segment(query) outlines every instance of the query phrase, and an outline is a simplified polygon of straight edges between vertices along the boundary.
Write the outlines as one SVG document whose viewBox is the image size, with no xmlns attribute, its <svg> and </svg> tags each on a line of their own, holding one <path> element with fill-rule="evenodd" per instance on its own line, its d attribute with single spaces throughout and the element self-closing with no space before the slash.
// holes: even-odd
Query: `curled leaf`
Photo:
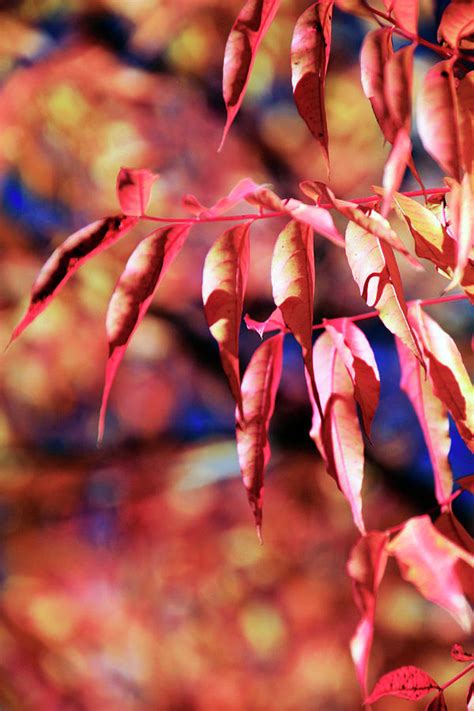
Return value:
<svg viewBox="0 0 474 711">
<path fill-rule="evenodd" d="M 354 395 L 361 409 L 362 416 L 365 432 L 370 437 L 371 424 L 379 402 L 380 386 L 380 378 L 378 369 L 372 349 L 364 333 L 348 318 L 324 320 L 325 329 L 329 333 L 350 376 L 354 387 Z"/>
<path fill-rule="evenodd" d="M 283 346 L 283 335 L 279 334 L 266 340 L 256 349 L 246 370 L 242 381 L 243 421 L 236 409 L 236 433 L 238 457 L 243 481 L 256 522 L 258 535 L 261 537 L 264 474 L 270 458 L 270 446 L 268 438 L 268 428 L 274 409 L 275 401 L 281 375 Z"/>
<path fill-rule="evenodd" d="M 214 243 L 208 253 L 204 264 L 202 289 L 205 314 L 211 333 L 218 342 L 223 369 L 227 377 L 232 394 L 243 418 L 240 384 L 239 355 L 238 348 L 240 326 L 249 265 L 249 223 L 235 226 L 223 233 Z"/>
<path fill-rule="evenodd" d="M 33 286 L 29 305 L 27 311 L 12 333 L 10 343 L 18 337 L 22 332 L 48 305 L 77 269 L 90 258 L 113 244 L 137 223 L 137 218 L 123 215 L 118 215 L 96 221 L 78 231 L 70 236 L 53 252 L 40 271 Z"/>
<path fill-rule="evenodd" d="M 373 703 L 384 696 L 391 695 L 404 699 L 411 700 L 417 700 L 424 697 L 433 690 L 440 690 L 439 686 L 426 672 L 419 668 L 411 665 L 401 667 L 382 676 L 376 684 L 370 696 L 365 699 L 366 704 Z"/>
<path fill-rule="evenodd" d="M 435 495 L 439 504 L 443 505 L 448 501 L 452 491 L 453 477 L 448 458 L 451 442 L 449 434 L 449 427 L 448 414 L 444 405 L 435 395 L 430 381 L 417 360 L 401 341 L 396 338 L 396 343 L 401 371 L 401 379 L 400 386 L 409 399 L 415 411 L 422 430 L 433 470 L 435 486 Z"/>
<path fill-rule="evenodd" d="M 438 30 L 438 41 L 445 43 L 453 48 L 457 47 L 463 38 L 468 37 L 474 33 L 474 15 L 470 0 L 451 0 L 444 10 Z"/>
<path fill-rule="evenodd" d="M 465 651 L 461 644 L 455 643 L 451 649 L 451 656 L 455 661 L 462 662 L 467 662 L 474 661 L 474 654 L 469 652 Z"/>
<path fill-rule="evenodd" d="M 388 245 L 385 245 L 372 234 L 368 232 L 353 222 L 349 222 L 346 232 L 346 255 L 354 278 L 359 287 L 362 296 L 368 305 L 377 309 L 384 324 L 393 334 L 398 336 L 407 347 L 422 361 L 422 356 L 412 327 L 408 320 L 408 314 L 399 271 L 393 252 Z M 372 218 L 378 213 L 372 213 Z M 379 221 L 384 219 L 378 216 Z"/>
<path fill-rule="evenodd" d="M 116 286 L 110 301 L 106 317 L 106 329 L 109 349 L 102 400 L 99 418 L 98 442 L 102 441 L 108 400 L 114 377 L 133 334 L 147 312 L 156 290 L 162 278 L 182 247 L 189 233 L 190 225 L 177 224 L 158 229 L 141 241 L 132 253 Z"/>
<path fill-rule="evenodd" d="M 309 129 L 320 145 L 323 151 L 327 165 L 329 165 L 328 144 L 328 136 L 325 107 L 325 81 L 330 52 L 331 40 L 331 28 L 333 0 L 320 0 L 305 10 L 296 23 L 292 40 L 291 49 L 292 83 L 295 102 L 299 112 Z"/>
<path fill-rule="evenodd" d="M 325 462 L 327 471 L 335 480 L 338 486 L 349 502 L 355 524 L 364 535 L 365 529 L 362 514 L 361 488 L 363 479 L 364 457 L 363 441 L 357 416 L 352 381 L 337 350 L 329 333 L 323 333 L 317 340 L 313 349 L 313 368 L 317 391 L 320 399 L 320 404 L 316 403 L 307 368 L 306 376 L 313 415 L 310 434 Z"/>
<path fill-rule="evenodd" d="M 124 214 L 138 217 L 145 214 L 149 203 L 152 185 L 160 177 L 146 169 L 134 169 L 122 167 L 118 173 L 116 185 L 117 189 L 117 195 L 120 207 Z"/>
<path fill-rule="evenodd" d="M 242 102 L 258 48 L 274 18 L 279 6 L 279 0 L 247 0 L 244 5 L 234 23 L 226 43 L 224 58 L 223 75 L 223 95 L 227 111 L 227 118 L 220 146 L 218 150 L 222 149 L 226 136 Z"/>
<path fill-rule="evenodd" d="M 283 331 L 287 328 L 280 309 L 276 308 L 266 320 L 262 322 L 257 321 L 253 319 L 247 314 L 244 316 L 244 320 L 248 329 L 256 331 L 262 339 L 265 333 L 277 330 Z"/>
<path fill-rule="evenodd" d="M 388 550 L 396 557 L 403 578 L 412 583 L 425 598 L 447 610 L 454 618 L 465 632 L 470 632 L 472 618 L 470 607 L 465 597 L 457 570 L 457 561 L 464 561 L 472 567 L 474 563 L 474 557 L 463 548 L 455 544 L 439 532 L 432 523 L 429 517 L 425 515 L 408 520 L 399 534 L 389 543 Z"/>
<path fill-rule="evenodd" d="M 194 195 L 186 195 L 183 199 L 184 205 L 191 213 L 200 218 L 210 218 L 215 217 L 228 211 L 241 201 L 249 198 L 258 190 L 262 187 L 249 178 L 244 178 L 235 185 L 226 197 L 220 199 L 212 206 L 208 208 L 201 204 Z"/>
</svg>

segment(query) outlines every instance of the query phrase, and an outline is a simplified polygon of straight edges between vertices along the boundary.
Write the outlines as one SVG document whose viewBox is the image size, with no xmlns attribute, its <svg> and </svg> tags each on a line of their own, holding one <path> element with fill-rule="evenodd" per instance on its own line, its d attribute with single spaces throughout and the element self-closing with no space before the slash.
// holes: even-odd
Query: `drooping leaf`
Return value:
<svg viewBox="0 0 474 711">
<path fill-rule="evenodd" d="M 244 320 L 248 329 L 256 331 L 262 340 L 265 333 L 277 330 L 283 331 L 287 328 L 280 308 L 276 308 L 266 320 L 262 322 L 254 320 L 247 313 L 244 317 Z"/>
<path fill-rule="evenodd" d="M 338 246 L 344 246 L 344 240 L 337 229 L 331 215 L 328 210 L 313 205 L 309 205 L 293 198 L 283 200 L 271 190 L 267 188 L 261 188 L 252 195 L 246 198 L 249 203 L 256 205 L 262 208 L 287 214 L 295 220 L 311 227 L 319 234 L 325 237 Z"/>
<path fill-rule="evenodd" d="M 162 278 L 182 247 L 189 233 L 190 225 L 177 224 L 157 229 L 141 241 L 132 253 L 116 286 L 110 301 L 106 317 L 106 328 L 109 350 L 106 367 L 105 380 L 99 417 L 98 442 L 102 442 L 108 399 L 116 372 L 124 356 L 131 337 L 147 312 L 156 290 Z"/>
<path fill-rule="evenodd" d="M 465 632 L 469 632 L 471 628 L 471 614 L 470 607 L 464 595 L 456 568 L 457 561 L 464 560 L 469 566 L 474 566 L 474 557 L 462 548 L 438 532 L 429 517 L 425 515 L 407 520 L 401 532 L 388 545 L 389 551 L 396 557 L 403 578 L 412 583 L 425 598 L 447 610 L 454 618 Z"/>
<path fill-rule="evenodd" d="M 146 169 L 134 169 L 122 167 L 117 176 L 116 186 L 117 190 L 117 195 L 120 207 L 124 214 L 139 217 L 145 214 L 149 203 L 152 185 L 160 177 Z"/>
<path fill-rule="evenodd" d="M 426 707 L 425 711 L 448 711 L 448 709 L 445 698 L 443 692 L 441 692 L 433 698 Z"/>
<path fill-rule="evenodd" d="M 364 535 L 365 529 L 362 514 L 361 490 L 363 479 L 364 457 L 364 447 L 355 405 L 353 383 L 335 346 L 329 333 L 323 333 L 317 340 L 313 349 L 313 367 L 317 390 L 320 400 L 320 407 L 316 404 L 308 372 L 306 376 L 313 414 L 310 434 L 325 462 L 327 471 L 335 480 L 338 486 L 349 502 L 355 524 Z M 323 414 L 322 419 L 320 413 L 321 409 Z"/>
<path fill-rule="evenodd" d="M 461 644 L 455 643 L 451 649 L 451 656 L 455 661 L 462 662 L 467 662 L 474 661 L 474 654 L 469 652 L 465 651 Z"/>
<path fill-rule="evenodd" d="M 413 35 L 417 35 L 419 4 L 418 0 L 384 0 L 384 4 L 387 10 L 402 28 Z"/>
<path fill-rule="evenodd" d="M 467 695 L 466 700 L 467 711 L 474 711 L 474 682 L 472 682 L 469 687 Z"/>
<path fill-rule="evenodd" d="M 383 28 L 368 33 L 364 38 L 360 58 L 362 88 L 366 96 L 370 101 L 375 116 L 384 136 L 390 143 L 394 141 L 398 126 L 392 118 L 387 104 L 385 90 L 385 66 L 393 55 L 392 38 L 392 28 Z"/>
<path fill-rule="evenodd" d="M 367 534 L 360 539 L 352 549 L 347 565 L 347 572 L 352 581 L 353 596 L 362 616 L 350 643 L 351 654 L 356 668 L 358 679 L 364 695 L 367 695 L 367 681 L 368 665 L 373 638 L 376 597 L 377 591 L 384 574 L 387 560 L 386 545 L 388 541 L 388 533 L 375 531 Z"/>
<path fill-rule="evenodd" d="M 410 131 L 412 106 L 413 58 L 416 45 L 410 44 L 390 54 L 383 68 L 383 98 L 392 123 L 396 130 L 404 129 L 409 135 Z"/>
<path fill-rule="evenodd" d="M 447 410 L 441 401 L 435 396 L 431 383 L 417 360 L 408 348 L 396 337 L 396 343 L 401 371 L 400 387 L 407 395 L 415 411 L 422 430 L 433 470 L 434 478 L 436 499 L 440 505 L 446 504 L 452 492 L 453 478 L 448 456 L 451 444 L 449 433 L 449 423 Z"/>
<path fill-rule="evenodd" d="M 224 58 L 223 75 L 223 95 L 227 112 L 227 118 L 219 151 L 222 149 L 226 136 L 242 102 L 258 48 L 274 18 L 279 6 L 279 0 L 247 0 L 244 5 L 234 23 L 226 43 Z"/>
<path fill-rule="evenodd" d="M 373 703 L 384 696 L 391 695 L 404 699 L 411 700 L 417 700 L 424 697 L 433 690 L 440 690 L 439 686 L 426 672 L 419 668 L 411 665 L 401 667 L 386 674 L 381 677 L 376 684 L 370 696 L 365 699 L 366 704 Z"/>
<path fill-rule="evenodd" d="M 208 253 L 204 264 L 202 289 L 205 314 L 211 333 L 218 342 L 223 369 L 227 377 L 232 394 L 243 418 L 240 384 L 239 355 L 238 351 L 240 326 L 249 265 L 249 223 L 234 226 L 222 234 L 214 243 Z"/>
<path fill-rule="evenodd" d="M 315 390 L 312 355 L 312 335 L 314 300 L 315 278 L 313 232 L 311 228 L 296 221 L 290 221 L 279 235 L 274 246 L 271 267 L 271 278 L 274 302 L 281 312 L 284 322 L 301 347 L 305 366 Z M 316 401 L 319 396 L 315 393 Z"/>
<path fill-rule="evenodd" d="M 438 41 L 445 43 L 455 49 L 462 39 L 474 33 L 474 17 L 470 0 L 452 0 L 445 9 L 442 16 L 438 30 Z"/>
<path fill-rule="evenodd" d="M 472 71 L 456 79 L 455 84 L 457 105 L 459 120 L 460 149 L 463 167 L 470 177 L 471 181 L 471 190 L 474 189 L 472 184 L 473 174 L 474 147 L 472 138 L 473 126 L 474 102 L 474 77 Z"/>
<path fill-rule="evenodd" d="M 354 278 L 359 287 L 362 297 L 368 305 L 377 309 L 384 324 L 393 334 L 398 336 L 407 347 L 413 352 L 416 357 L 421 359 L 421 353 L 413 329 L 408 320 L 407 306 L 404 298 L 399 270 L 393 253 L 389 246 L 382 243 L 375 236 L 353 222 L 349 222 L 346 232 L 346 255 Z M 384 220 L 379 215 L 377 219 Z M 376 213 L 372 213 L 373 218 Z"/>
<path fill-rule="evenodd" d="M 22 332 L 48 305 L 77 269 L 84 263 L 97 254 L 113 244 L 137 223 L 137 217 L 118 215 L 96 221 L 69 236 L 52 254 L 43 266 L 36 279 L 32 289 L 29 305 L 27 311 L 12 333 L 10 343 L 18 337 Z"/>
<path fill-rule="evenodd" d="M 253 195 L 253 194 L 262 187 L 249 178 L 244 178 L 238 182 L 226 197 L 220 199 L 212 206 L 208 208 L 201 204 L 194 195 L 184 195 L 183 202 L 187 210 L 197 217 L 202 218 L 212 218 L 231 210 L 235 205 Z"/>
<path fill-rule="evenodd" d="M 416 253 L 419 257 L 428 259 L 439 269 L 449 274 L 455 263 L 455 242 L 449 235 L 434 213 L 423 205 L 397 191 L 394 195 L 395 204 L 399 209 L 406 221 L 414 240 Z"/>
<path fill-rule="evenodd" d="M 409 162 L 411 155 L 412 144 L 408 134 L 405 129 L 401 128 L 398 131 L 389 157 L 384 167 L 383 178 L 383 186 L 385 190 L 381 211 L 382 217 L 387 217 L 391 207 L 394 193 L 398 190 L 402 182 L 406 168 Z"/>
<path fill-rule="evenodd" d="M 463 279 L 469 259 L 473 252 L 474 246 L 474 221 L 473 214 L 474 202 L 472 194 L 469 174 L 466 172 L 461 183 L 454 180 L 448 180 L 451 188 L 450 197 L 450 215 L 451 221 L 450 230 L 456 242 L 456 259 L 452 282 L 449 288 L 453 288 Z"/>
<path fill-rule="evenodd" d="M 422 310 L 419 302 L 415 302 L 410 305 L 409 312 L 409 321 L 417 335 L 427 362 L 429 375 L 435 395 L 442 401 L 451 414 L 461 435 L 469 448 L 474 449 L 474 409 L 472 405 L 474 401 L 474 390 L 458 349 L 452 338 L 430 317 Z"/>
<path fill-rule="evenodd" d="M 330 52 L 332 12 L 333 0 L 320 0 L 305 10 L 296 23 L 292 40 L 291 50 L 292 83 L 295 102 L 299 112 L 309 129 L 320 145 L 323 151 L 327 165 L 329 166 L 328 141 L 328 136 L 325 105 L 325 81 Z"/>
<path fill-rule="evenodd" d="M 336 198 L 334 194 L 324 183 L 315 181 L 304 181 L 299 185 L 303 191 L 310 195 L 316 191 L 322 199 L 326 200 L 345 217 L 358 225 L 375 237 L 386 242 L 386 244 L 395 249 L 405 256 L 410 263 L 417 269 L 423 269 L 418 261 L 412 257 L 407 249 L 399 237 L 386 220 L 380 219 L 379 215 L 374 217 L 375 213 L 370 216 L 355 204 L 348 201 Z"/>
<path fill-rule="evenodd" d="M 362 416 L 365 432 L 370 437 L 371 424 L 379 402 L 380 386 L 380 378 L 378 369 L 372 349 L 364 333 L 348 318 L 324 320 L 325 329 L 329 333 L 350 376 L 354 387 L 354 395 L 361 409 Z"/>
<path fill-rule="evenodd" d="M 425 150 L 434 158 L 445 172 L 460 183 L 462 178 L 462 167 L 461 144 L 455 82 L 451 60 L 446 60 L 438 63 L 429 70 L 425 77 L 417 102 L 417 121 L 418 131 Z"/>
<path fill-rule="evenodd" d="M 247 368 L 242 381 L 242 393 L 244 420 L 239 416 L 238 408 L 236 412 L 236 433 L 238 457 L 243 481 L 256 522 L 258 535 L 261 536 L 263 492 L 264 488 L 264 475 L 270 456 L 270 447 L 268 437 L 268 428 L 274 409 L 275 401 L 281 375 L 283 346 L 283 334 L 278 334 L 264 341 L 255 351 Z"/>
</svg>

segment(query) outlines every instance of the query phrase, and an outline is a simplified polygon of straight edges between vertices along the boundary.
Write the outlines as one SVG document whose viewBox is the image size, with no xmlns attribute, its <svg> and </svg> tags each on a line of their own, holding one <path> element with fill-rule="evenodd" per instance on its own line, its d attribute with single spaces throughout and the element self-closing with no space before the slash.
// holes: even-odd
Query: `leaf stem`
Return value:
<svg viewBox="0 0 474 711">
<path fill-rule="evenodd" d="M 474 662 L 472 662 L 462 671 L 460 672 L 455 676 L 450 679 L 450 680 L 440 687 L 443 692 L 446 688 L 447 688 L 453 684 L 469 672 L 474 669 Z"/>
<path fill-rule="evenodd" d="M 221 215 L 209 217 L 182 218 L 158 217 L 144 214 L 141 219 L 162 223 L 198 224 L 202 223 L 252 220 L 253 221 L 278 217 L 289 217 L 288 213 L 284 211 L 274 211 L 276 212 L 249 213 L 234 215 Z M 404 192 L 400 193 L 407 197 L 417 197 L 427 195 L 444 195 L 451 189 L 447 187 L 439 187 L 423 190 L 419 190 Z M 380 195 L 373 195 L 366 197 L 351 199 L 350 202 L 360 205 L 373 203 L 380 200 Z M 327 203 L 321 203 L 317 206 L 324 209 L 334 209 L 334 205 Z"/>
<path fill-rule="evenodd" d="M 393 31 L 399 35 L 416 43 L 417 44 L 422 45 L 428 48 L 442 56 L 448 58 L 455 56 L 456 52 L 447 48 L 445 48 L 437 44 L 432 43 L 418 35 L 407 31 L 400 26 L 395 19 L 388 14 L 374 8 L 366 2 L 363 3 L 366 7 L 373 15 L 385 20 L 393 25 Z"/>
</svg>

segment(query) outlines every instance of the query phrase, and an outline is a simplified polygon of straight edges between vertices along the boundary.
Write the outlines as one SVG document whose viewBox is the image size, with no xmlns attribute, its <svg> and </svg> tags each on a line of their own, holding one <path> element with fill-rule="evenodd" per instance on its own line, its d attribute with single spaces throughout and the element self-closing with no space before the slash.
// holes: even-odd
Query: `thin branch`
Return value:
<svg viewBox="0 0 474 711">
<path fill-rule="evenodd" d="M 366 2 L 363 3 L 366 7 L 373 15 L 393 24 L 393 31 L 397 34 L 416 43 L 417 44 L 425 46 L 443 57 L 448 58 L 455 56 L 457 53 L 454 51 L 436 44 L 432 43 L 418 35 L 407 31 L 400 26 L 395 19 L 388 14 L 374 8 Z"/>
<path fill-rule="evenodd" d="M 288 217 L 289 213 L 282 211 L 274 211 L 276 212 L 258 213 L 249 213 L 234 215 L 222 215 L 202 218 L 198 217 L 193 218 L 181 217 L 183 218 L 157 217 L 144 214 L 141 219 L 162 223 L 196 224 L 214 222 L 241 221 L 251 220 L 254 221 L 279 217 Z M 447 187 L 426 189 L 404 192 L 402 194 L 407 197 L 418 197 L 428 195 L 443 195 L 449 192 L 450 188 Z M 350 202 L 360 205 L 378 202 L 380 198 L 379 194 L 366 197 L 358 198 L 350 200 Z M 321 203 L 317 206 L 324 209 L 335 209 L 333 205 L 328 203 Z"/>
<path fill-rule="evenodd" d="M 450 680 L 440 687 L 443 692 L 446 688 L 447 688 L 453 684 L 469 672 L 473 670 L 474 670 L 474 662 L 470 664 L 465 668 L 465 669 L 452 678 Z"/>
</svg>

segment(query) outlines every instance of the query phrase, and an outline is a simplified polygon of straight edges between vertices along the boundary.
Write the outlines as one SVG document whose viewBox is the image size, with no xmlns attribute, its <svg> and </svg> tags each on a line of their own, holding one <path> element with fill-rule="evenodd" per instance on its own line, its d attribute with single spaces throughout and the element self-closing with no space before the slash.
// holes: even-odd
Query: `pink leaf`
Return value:
<svg viewBox="0 0 474 711">
<path fill-rule="evenodd" d="M 315 181 L 305 181 L 299 185 L 305 191 L 311 192 L 314 191 L 318 192 L 321 197 L 329 202 L 345 217 L 358 225 L 378 239 L 382 240 L 390 247 L 395 249 L 404 255 L 411 264 L 417 269 L 423 269 L 418 261 L 412 257 L 401 240 L 386 220 L 382 219 L 375 213 L 368 215 L 355 204 L 347 201 L 336 198 L 334 194 L 324 183 Z"/>
<path fill-rule="evenodd" d="M 362 514 L 361 488 L 363 479 L 364 457 L 363 443 L 359 425 L 353 393 L 353 386 L 349 375 L 328 333 L 323 333 L 317 340 L 313 350 L 313 368 L 317 390 L 320 400 L 320 408 L 315 400 L 307 368 L 306 375 L 313 416 L 310 434 L 324 459 L 328 473 L 334 478 L 338 486 L 349 502 L 355 524 L 364 535 L 365 529 Z M 321 409 L 323 414 L 322 419 L 320 413 Z"/>
<path fill-rule="evenodd" d="M 236 426 L 237 448 L 242 478 L 255 519 L 259 537 L 261 537 L 263 491 L 264 487 L 264 475 L 270 456 L 270 447 L 268 437 L 268 428 L 274 409 L 276 395 L 281 376 L 283 344 L 283 336 L 278 334 L 263 342 L 254 353 L 242 380 L 242 394 L 244 417 L 242 421 L 236 409 Z"/>
<path fill-rule="evenodd" d="M 370 437 L 371 424 L 378 405 L 380 390 L 380 377 L 374 355 L 370 345 L 364 333 L 348 318 L 324 320 L 325 329 L 329 333 L 350 376 L 354 386 L 354 395 L 361 409 L 365 432 Z"/>
<path fill-rule="evenodd" d="M 474 654 L 465 651 L 460 643 L 458 643 L 453 645 L 451 649 L 451 657 L 455 660 L 459 662 L 467 662 L 474 661 Z"/>
<path fill-rule="evenodd" d="M 323 151 L 327 165 L 329 165 L 328 144 L 328 136 L 325 107 L 325 81 L 330 52 L 331 40 L 331 28 L 333 0 L 320 0 L 305 10 L 296 23 L 292 40 L 291 49 L 292 83 L 295 102 L 298 110 L 310 131 L 319 143 Z"/>
<path fill-rule="evenodd" d="M 17 338 L 28 325 L 44 310 L 77 269 L 84 263 L 97 254 L 113 244 L 137 223 L 137 218 L 121 215 L 101 219 L 92 223 L 68 237 L 51 255 L 42 268 L 33 286 L 29 305 L 26 313 L 12 333 L 10 343 Z"/>
<path fill-rule="evenodd" d="M 238 348 L 240 326 L 249 265 L 249 224 L 240 224 L 224 232 L 215 242 L 209 251 L 204 264 L 202 289 L 205 314 L 211 333 L 218 342 L 223 369 L 227 377 L 232 394 L 243 418 L 240 384 L 239 355 Z"/>
<path fill-rule="evenodd" d="M 388 534 L 381 532 L 371 532 L 360 538 L 352 550 L 347 565 L 347 572 L 352 581 L 353 596 L 358 606 L 362 616 L 350 643 L 351 654 L 355 665 L 359 682 L 364 694 L 367 695 L 367 679 L 368 665 L 373 638 L 376 597 L 377 591 L 384 574 L 387 560 L 386 545 L 389 539 Z"/>
<path fill-rule="evenodd" d="M 265 333 L 277 330 L 283 331 L 287 328 L 280 309 L 276 308 L 272 313 L 265 321 L 261 322 L 254 320 L 247 313 L 244 317 L 244 320 L 248 329 L 256 331 L 262 339 Z"/>
<path fill-rule="evenodd" d="M 403 128 L 409 135 L 412 109 L 411 103 L 413 78 L 413 57 L 416 45 L 410 44 L 390 54 L 383 68 L 383 98 L 394 127 L 398 130 Z"/>
<path fill-rule="evenodd" d="M 400 386 L 410 400 L 418 418 L 425 440 L 434 474 L 435 490 L 436 499 L 442 506 L 447 502 L 452 492 L 453 478 L 448 458 L 451 442 L 449 434 L 449 424 L 447 410 L 441 401 L 435 396 L 430 382 L 417 360 L 401 341 L 396 338 L 396 343 L 401 370 L 401 379 Z"/>
<path fill-rule="evenodd" d="M 384 324 L 393 334 L 398 336 L 409 349 L 414 353 L 416 357 L 422 359 L 421 353 L 412 327 L 408 321 L 407 306 L 404 298 L 399 270 L 392 250 L 373 235 L 354 223 L 349 222 L 346 232 L 346 255 L 354 278 L 359 287 L 362 296 L 368 305 L 377 309 Z M 377 213 L 371 213 L 374 220 Z M 380 216 L 376 216 L 380 220 L 384 220 Z"/>
<path fill-rule="evenodd" d="M 417 122 L 419 135 L 425 149 L 438 163 L 445 172 L 459 182 L 462 178 L 461 142 L 455 83 L 453 73 L 452 60 L 437 63 L 426 75 L 417 103 Z"/>
<path fill-rule="evenodd" d="M 449 182 L 451 188 L 450 197 L 450 205 L 451 231 L 455 239 L 456 245 L 456 256 L 455 265 L 452 282 L 448 288 L 450 289 L 456 286 L 463 278 L 467 269 L 469 260 L 474 248 L 474 225 L 473 214 L 474 202 L 470 184 L 471 176 L 466 172 L 460 185 L 456 180 L 445 179 Z"/>
<path fill-rule="evenodd" d="M 391 542 L 388 547 L 390 552 L 395 555 L 403 578 L 412 583 L 425 598 L 447 610 L 455 619 L 465 632 L 469 632 L 471 628 L 471 614 L 469 605 L 464 595 L 456 568 L 458 561 L 462 560 L 472 566 L 474 562 L 474 557 L 462 548 L 438 532 L 428 516 L 421 516 L 407 520 L 403 529 Z"/>
<path fill-rule="evenodd" d="M 430 701 L 426 707 L 425 711 L 448 711 L 448 709 L 443 692 L 442 692 L 436 696 Z"/>
<path fill-rule="evenodd" d="M 404 699 L 411 700 L 417 700 L 424 697 L 433 690 L 440 690 L 439 686 L 428 674 L 418 667 L 412 666 L 404 666 L 382 676 L 376 684 L 372 692 L 369 697 L 365 699 L 365 704 L 373 703 L 384 696 L 391 695 Z"/>
<path fill-rule="evenodd" d="M 149 203 L 152 185 L 160 176 L 145 169 L 131 169 L 122 167 L 119 172 L 117 178 L 117 193 L 118 199 L 121 209 L 125 214 L 139 217 L 145 214 Z"/>
<path fill-rule="evenodd" d="M 141 241 L 132 253 L 116 286 L 110 301 L 106 318 L 106 327 L 109 349 L 101 408 L 99 418 L 98 443 L 102 441 L 108 399 L 115 375 L 133 334 L 147 312 L 156 290 L 162 278 L 182 247 L 189 233 L 190 225 L 177 224 L 173 226 L 166 226 L 155 231 Z"/>
<path fill-rule="evenodd" d="M 436 396 L 442 401 L 453 417 L 460 433 L 469 448 L 474 449 L 474 414 L 472 406 L 474 399 L 474 389 L 472 385 L 461 356 L 454 341 L 439 325 L 422 310 L 419 303 L 411 303 L 409 310 L 409 322 L 416 332 L 428 365 L 428 373 Z"/>
<path fill-rule="evenodd" d="M 192 195 L 186 195 L 183 200 L 186 208 L 196 216 L 200 218 L 210 218 L 215 217 L 228 211 L 241 201 L 252 197 L 255 192 L 262 187 L 249 178 L 244 178 L 238 182 L 226 197 L 222 198 L 210 208 L 204 206 Z"/>
<path fill-rule="evenodd" d="M 279 6 L 279 0 L 247 0 L 234 23 L 227 41 L 225 49 L 223 73 L 223 95 L 227 111 L 227 118 L 221 143 L 218 150 L 222 149 L 226 136 L 242 102 L 258 48 L 274 18 Z"/>
<path fill-rule="evenodd" d="M 387 217 L 391 207 L 394 193 L 399 189 L 403 179 L 405 171 L 410 159 L 412 146 L 411 141 L 405 129 L 402 128 L 398 130 L 392 150 L 384 167 L 383 178 L 383 186 L 385 190 L 382 206 L 381 213 L 383 217 Z"/>
<path fill-rule="evenodd" d="M 371 103 L 373 111 L 384 136 L 390 143 L 394 141 L 398 126 L 391 116 L 386 99 L 386 89 L 384 72 L 386 64 L 393 55 L 392 38 L 392 28 L 384 28 L 369 32 L 366 36 L 363 43 L 360 56 L 361 74 L 361 81 L 364 93 Z"/>
<path fill-rule="evenodd" d="M 384 4 L 388 11 L 402 28 L 413 35 L 417 35 L 418 22 L 419 6 L 418 0 L 384 0 Z"/>
<path fill-rule="evenodd" d="M 472 8 L 472 4 L 470 0 L 452 0 L 444 10 L 438 30 L 438 40 L 447 44 L 453 48 L 456 48 L 462 39 L 474 33 L 474 17 Z"/>
</svg>

